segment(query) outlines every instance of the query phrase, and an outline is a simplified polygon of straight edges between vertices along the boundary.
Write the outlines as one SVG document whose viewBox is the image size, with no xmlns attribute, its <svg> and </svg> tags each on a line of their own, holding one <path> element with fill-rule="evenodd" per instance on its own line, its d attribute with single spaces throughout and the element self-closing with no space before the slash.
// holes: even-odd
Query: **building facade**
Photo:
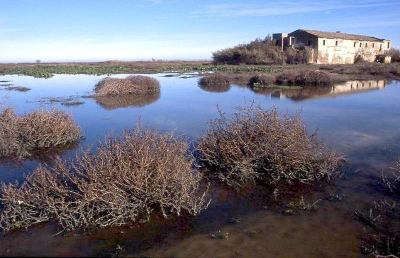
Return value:
<svg viewBox="0 0 400 258">
<path fill-rule="evenodd" d="M 273 34 L 273 39 L 276 45 L 278 45 L 283 49 L 290 47 L 295 48 L 306 47 L 310 49 L 311 54 L 309 63 L 326 64 L 353 64 L 358 60 L 362 60 L 370 62 L 374 62 L 378 61 L 387 63 L 390 62 L 390 57 L 385 56 L 385 52 L 391 48 L 391 41 L 374 37 L 359 35 L 349 34 L 338 32 L 323 32 L 321 31 L 300 29 L 288 34 L 282 33 Z"/>
</svg>

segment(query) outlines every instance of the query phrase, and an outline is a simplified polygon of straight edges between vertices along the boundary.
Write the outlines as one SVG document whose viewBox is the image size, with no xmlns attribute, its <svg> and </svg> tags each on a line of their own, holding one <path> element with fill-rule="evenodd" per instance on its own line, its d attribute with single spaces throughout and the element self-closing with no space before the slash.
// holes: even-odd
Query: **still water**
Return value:
<svg viewBox="0 0 400 258">
<path fill-rule="evenodd" d="M 72 233 L 65 235 L 55 235 L 58 231 L 51 225 L 42 225 L 26 231 L 16 232 L 0 237 L 0 255 L 56 255 L 60 256 L 81 255 L 112 255 L 118 253 L 124 255 L 202 257 L 359 257 L 359 237 L 363 230 L 362 225 L 355 221 L 352 215 L 355 208 L 361 207 L 380 195 L 373 186 L 376 179 L 400 154 L 400 83 L 381 81 L 351 81 L 330 87 L 306 89 L 265 89 L 253 91 L 247 87 L 236 85 L 220 88 L 198 87 L 196 75 L 154 74 L 161 84 L 161 94 L 144 99 L 133 98 L 113 99 L 96 99 L 84 97 L 91 94 L 95 84 L 105 76 L 79 75 L 56 75 L 49 79 L 39 79 L 26 76 L 0 76 L 0 84 L 10 84 L 31 88 L 26 92 L 8 91 L 5 86 L 0 86 L 0 107 L 13 107 L 17 113 L 21 114 L 38 109 L 61 109 L 71 114 L 82 129 L 85 138 L 77 147 L 63 152 L 62 156 L 69 159 L 84 149 L 95 148 L 97 144 L 107 136 L 120 134 L 123 130 L 130 129 L 139 121 L 145 126 L 164 131 L 172 131 L 193 141 L 203 133 L 209 120 L 217 117 L 219 109 L 228 114 L 232 114 L 237 106 L 259 105 L 264 108 L 277 107 L 280 112 L 300 113 L 306 124 L 310 133 L 317 131 L 320 138 L 332 148 L 345 155 L 350 165 L 345 174 L 330 191 L 344 197 L 341 201 L 322 201 L 315 212 L 290 216 L 270 210 L 263 204 L 257 191 L 240 195 L 224 191 L 217 194 L 216 200 L 210 208 L 197 218 L 173 218 L 166 221 L 155 218 L 150 225 L 140 225 L 130 228 L 101 230 L 91 234 Z M 39 161 L 32 160 L 21 162 L 0 162 L 0 182 L 20 181 L 38 165 Z M 84 104 L 67 106 L 60 103 L 62 99 L 80 100 Z M 226 239 L 213 239 L 216 234 L 227 235 Z M 122 78 L 128 75 L 113 75 Z"/>
</svg>

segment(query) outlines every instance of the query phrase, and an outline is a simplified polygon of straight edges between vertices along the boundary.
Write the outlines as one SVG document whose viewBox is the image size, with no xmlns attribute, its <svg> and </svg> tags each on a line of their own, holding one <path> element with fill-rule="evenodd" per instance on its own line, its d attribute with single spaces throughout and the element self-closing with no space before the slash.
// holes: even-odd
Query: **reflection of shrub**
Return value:
<svg viewBox="0 0 400 258">
<path fill-rule="evenodd" d="M 338 166 L 339 159 L 336 154 L 326 149 L 317 139 L 315 135 L 309 136 L 302 121 L 299 117 L 279 116 L 277 110 L 264 111 L 259 108 L 245 108 L 236 113 L 232 119 L 228 119 L 224 115 L 213 121 L 206 135 L 201 138 L 197 147 L 200 160 L 208 170 L 210 175 L 218 178 L 225 183 L 235 187 L 242 186 L 248 183 L 257 181 L 268 184 L 312 183 L 323 179 L 332 177 Z"/>
<path fill-rule="evenodd" d="M 143 219 L 148 219 L 152 213 L 158 212 L 165 216 L 187 214 L 195 215 L 207 207 L 208 203 L 205 198 L 205 191 L 200 190 L 199 186 L 202 179 L 201 174 L 192 171 L 192 159 L 187 156 L 188 147 L 187 143 L 168 134 L 160 134 L 154 131 L 137 128 L 116 139 L 109 139 L 99 147 L 96 155 L 85 153 L 72 162 L 58 160 L 52 169 L 44 167 L 39 168 L 32 173 L 20 187 L 12 184 L 2 186 L 2 196 L 3 208 L 1 214 L 0 226 L 6 231 L 21 228 L 25 228 L 37 223 L 51 221 L 57 222 L 64 230 L 83 229 L 98 227 L 117 226 Z"/>
<path fill-rule="evenodd" d="M 105 96 L 95 97 L 96 103 L 97 103 L 104 108 L 112 110 L 113 109 L 128 107 L 134 106 L 135 107 L 140 107 L 148 105 L 153 103 L 157 101 L 160 97 L 160 93 L 153 93 L 155 94 L 137 95 L 115 96 Z"/>
<path fill-rule="evenodd" d="M 199 81 L 199 84 L 203 86 L 213 86 L 230 85 L 230 77 L 229 77 L 226 75 L 218 73 L 213 74 L 202 77 Z"/>
<path fill-rule="evenodd" d="M 76 142 L 81 138 L 80 130 L 71 117 L 63 112 L 54 110 L 50 111 L 38 111 L 22 116 L 17 116 L 12 109 L 5 109 L 0 115 L 0 157 L 14 156 L 21 158 L 32 155 L 34 153 L 52 148 L 65 146 Z"/>
<path fill-rule="evenodd" d="M 250 86 L 266 86 L 274 84 L 275 80 L 275 77 L 271 75 L 267 74 L 259 74 L 250 78 L 249 83 Z"/>
<path fill-rule="evenodd" d="M 131 94 L 138 95 L 152 94 L 160 92 L 160 87 L 159 83 L 156 79 L 146 76 L 129 76 L 124 79 L 113 78 L 107 77 L 102 80 L 95 86 L 95 90 L 96 96 L 110 96 L 127 95 Z"/>
</svg>

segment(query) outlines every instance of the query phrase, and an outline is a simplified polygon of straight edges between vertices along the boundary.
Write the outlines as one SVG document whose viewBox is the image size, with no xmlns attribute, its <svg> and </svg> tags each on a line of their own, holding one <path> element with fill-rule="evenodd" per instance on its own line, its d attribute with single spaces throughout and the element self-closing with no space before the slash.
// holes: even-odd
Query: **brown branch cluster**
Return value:
<svg viewBox="0 0 400 258">
<path fill-rule="evenodd" d="M 261 182 L 265 184 L 285 184 L 298 183 L 309 184 L 326 178 L 329 179 L 335 175 L 339 164 L 340 158 L 337 154 L 329 150 L 317 139 L 316 135 L 308 135 L 304 124 L 299 116 L 279 115 L 276 109 L 265 111 L 258 107 L 242 108 L 232 118 L 228 118 L 221 112 L 220 117 L 212 122 L 208 131 L 199 141 L 197 148 L 199 159 L 210 175 L 217 177 L 226 184 L 236 187 L 240 187 L 248 183 Z"/>
<path fill-rule="evenodd" d="M 1 215 L 0 224 L 4 231 L 28 227 L 34 224 L 51 220 L 57 222 L 64 230 L 83 229 L 94 227 L 118 226 L 144 219 L 148 219 L 152 213 L 158 212 L 165 216 L 186 214 L 195 215 L 208 206 L 209 202 L 206 197 L 207 190 L 200 186 L 202 175 L 192 169 L 193 158 L 187 156 L 188 146 L 186 142 L 169 134 L 162 134 L 138 127 L 116 139 L 109 139 L 102 144 L 95 155 L 86 152 L 78 157 L 72 162 L 58 160 L 52 168 L 40 167 L 32 173 L 20 187 L 14 184 L 3 185 L 1 199 L 4 206 Z"/>
<path fill-rule="evenodd" d="M 17 116 L 12 109 L 9 108 L 4 110 L 0 115 L 0 157 L 9 157 L 11 156 L 19 158 L 29 157 L 36 152 L 52 148 L 65 146 L 77 142 L 81 137 L 80 129 L 75 123 L 71 116 L 61 111 L 54 110 L 48 111 L 37 111 L 21 116 Z"/>
</svg>

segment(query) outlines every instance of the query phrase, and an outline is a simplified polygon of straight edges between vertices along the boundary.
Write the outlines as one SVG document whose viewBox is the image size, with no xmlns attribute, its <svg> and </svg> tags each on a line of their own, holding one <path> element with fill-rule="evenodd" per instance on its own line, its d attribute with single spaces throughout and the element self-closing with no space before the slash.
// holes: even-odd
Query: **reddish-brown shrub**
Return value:
<svg viewBox="0 0 400 258">
<path fill-rule="evenodd" d="M 273 85 L 275 81 L 275 77 L 273 75 L 265 74 L 258 74 L 252 77 L 251 77 L 248 84 L 251 86 L 266 86 Z"/>
<path fill-rule="evenodd" d="M 22 158 L 30 156 L 34 153 L 52 148 L 66 146 L 77 142 L 81 137 L 80 129 L 69 115 L 61 111 L 54 110 L 48 111 L 36 111 L 23 116 L 17 116 L 12 109 L 5 109 L 0 115 L 0 157 L 14 156 L 15 157 Z"/>
<path fill-rule="evenodd" d="M 279 116 L 278 111 L 274 109 L 267 111 L 254 107 L 241 109 L 230 120 L 224 115 L 212 122 L 206 134 L 200 139 L 197 147 L 199 159 L 210 175 L 231 186 L 239 187 L 248 183 L 259 182 L 269 185 L 300 183 L 305 184 L 310 184 L 323 179 L 328 179 L 334 176 L 339 164 L 339 158 L 337 154 L 326 149 L 324 145 L 319 142 L 315 135 L 309 136 L 304 124 L 298 116 L 291 117 L 287 115 Z"/>
<path fill-rule="evenodd" d="M 133 75 L 135 76 L 129 76 L 125 79 L 111 78 L 109 77 L 105 78 L 95 85 L 95 96 L 108 96 L 131 95 L 129 94 L 138 95 L 154 94 L 160 92 L 160 87 L 159 83 L 156 79 L 146 76 L 139 76 Z"/>
<path fill-rule="evenodd" d="M 0 218 L 0 226 L 6 231 L 21 228 L 26 228 L 37 223 L 51 221 L 58 223 L 64 230 L 83 229 L 98 227 L 117 226 L 143 219 L 148 219 L 152 213 L 159 212 L 165 217 L 172 215 L 180 215 L 184 213 L 195 215 L 207 207 L 209 203 L 205 196 L 207 190 L 200 190 L 201 174 L 192 170 L 192 158 L 188 156 L 188 144 L 170 134 L 162 134 L 149 130 L 138 128 L 126 133 L 122 137 L 115 139 L 110 139 L 100 146 L 96 154 L 85 153 L 72 162 L 58 160 L 53 168 L 41 167 L 34 171 L 21 186 L 11 184 L 2 186 L 1 198 L 3 205 Z"/>
</svg>

